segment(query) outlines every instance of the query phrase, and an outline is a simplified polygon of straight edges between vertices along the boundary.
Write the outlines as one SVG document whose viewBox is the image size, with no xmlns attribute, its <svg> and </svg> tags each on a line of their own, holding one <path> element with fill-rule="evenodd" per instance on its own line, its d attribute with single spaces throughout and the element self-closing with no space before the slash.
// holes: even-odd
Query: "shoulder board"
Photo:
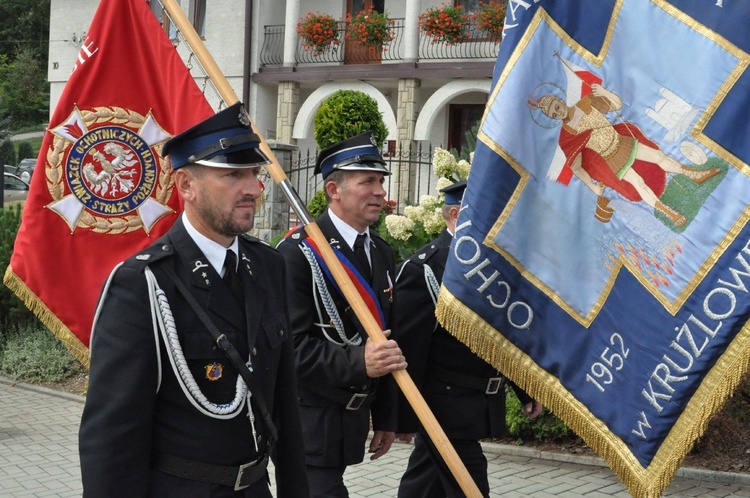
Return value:
<svg viewBox="0 0 750 498">
<path fill-rule="evenodd" d="M 128 259 L 123 265 L 142 270 L 148 265 L 171 256 L 175 253 L 174 248 L 172 245 L 165 241 L 156 241 L 158 242 L 141 251 Z"/>
<path fill-rule="evenodd" d="M 409 258 L 410 262 L 417 264 L 423 264 L 436 254 L 439 251 L 440 247 L 434 243 L 431 243 L 421 248 L 413 255 Z"/>
<path fill-rule="evenodd" d="M 289 231 L 277 244 L 277 248 L 283 243 L 292 243 L 296 245 L 300 243 L 304 239 L 308 236 L 306 231 L 303 226 L 301 226 Z"/>
<path fill-rule="evenodd" d="M 270 244 L 256 237 L 246 234 L 242 234 L 238 237 L 241 239 L 251 243 L 257 243 L 265 245 L 270 247 Z"/>
</svg>

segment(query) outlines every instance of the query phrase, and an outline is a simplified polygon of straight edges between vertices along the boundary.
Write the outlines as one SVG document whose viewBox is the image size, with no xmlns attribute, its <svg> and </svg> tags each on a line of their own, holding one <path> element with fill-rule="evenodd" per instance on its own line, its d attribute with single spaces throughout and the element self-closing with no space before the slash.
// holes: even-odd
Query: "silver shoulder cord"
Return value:
<svg viewBox="0 0 750 498">
<path fill-rule="evenodd" d="M 433 271 L 429 265 L 425 264 L 423 266 L 425 280 L 429 293 L 434 305 L 437 305 L 437 299 L 440 289 L 440 285 Z M 437 329 L 438 323 L 436 319 L 435 324 L 433 331 Z"/>
<path fill-rule="evenodd" d="M 329 335 L 326 329 L 332 326 L 324 323 L 324 319 L 319 306 L 318 300 L 314 299 L 318 315 L 319 322 L 313 324 L 320 327 L 327 340 L 334 343 L 342 346 L 349 345 L 361 345 L 362 341 L 361 337 L 357 334 L 354 338 L 349 339 L 346 334 L 343 323 L 334 303 L 324 279 L 323 272 L 319 265 L 317 260 L 311 249 L 304 244 L 300 244 L 299 246 L 310 266 L 312 275 L 313 293 L 314 297 L 316 292 L 320 295 L 325 311 L 330 318 L 330 322 L 335 329 L 341 341 L 335 339 Z"/>
<path fill-rule="evenodd" d="M 246 402 L 249 408 L 251 394 L 241 376 L 237 376 L 235 397 L 230 404 L 216 404 L 209 401 L 199 388 L 186 362 L 177 334 L 172 312 L 165 293 L 160 287 L 152 271 L 147 265 L 145 272 L 151 305 L 152 315 L 156 316 L 157 325 L 166 346 L 170 362 L 180 385 L 185 395 L 191 403 L 202 413 L 213 418 L 222 419 L 234 418 L 242 410 Z"/>
</svg>

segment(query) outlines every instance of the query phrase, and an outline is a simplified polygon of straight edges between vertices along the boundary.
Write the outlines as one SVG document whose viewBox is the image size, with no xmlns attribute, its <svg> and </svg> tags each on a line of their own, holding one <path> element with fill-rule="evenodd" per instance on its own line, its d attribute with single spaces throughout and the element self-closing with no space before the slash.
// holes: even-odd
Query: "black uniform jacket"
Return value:
<svg viewBox="0 0 750 498">
<path fill-rule="evenodd" d="M 499 377 L 498 372 L 438 324 L 435 315 L 435 303 L 426 283 L 425 266 L 429 266 L 437 280 L 437 284 L 441 283 L 450 248 L 452 236 L 446 229 L 430 243 L 421 248 L 403 264 L 398 273 L 396 287 L 399 298 L 394 309 L 394 329 L 399 331 L 398 340 L 408 364 L 407 371 L 411 376 L 449 439 L 465 439 L 474 440 L 501 435 L 505 429 L 505 391 L 501 388 L 498 394 L 486 394 L 485 390 L 463 387 L 452 382 L 434 379 L 434 369 L 456 373 L 477 379 Z M 398 432 L 409 433 L 416 432 L 419 426 L 417 417 L 403 396 L 399 396 L 399 417 Z M 523 404 L 531 400 L 523 391 L 516 390 Z"/>
<path fill-rule="evenodd" d="M 319 291 L 314 290 L 311 266 L 299 246 L 306 234 L 301 227 L 278 245 L 285 259 L 291 323 L 293 329 L 300 398 L 300 406 L 308 465 L 327 467 L 337 467 L 361 462 L 364 457 L 365 444 L 369 429 L 371 411 L 374 430 L 393 431 L 395 427 L 396 385 L 391 375 L 376 380 L 367 377 L 364 360 L 364 338 L 360 345 L 341 345 L 328 339 L 325 334 L 342 344 L 338 332 L 330 326 L 331 320 L 323 305 Z M 378 234 L 370 230 L 372 243 L 370 250 L 373 277 L 372 288 L 381 306 L 388 328 L 393 288 L 394 260 L 391 248 Z M 366 335 L 345 300 L 325 276 L 325 283 L 343 322 L 347 338 Z M 327 212 L 317 220 L 317 224 L 331 245 L 342 252 L 354 265 L 358 264 L 353 252 L 335 228 Z M 358 410 L 346 410 L 345 405 L 322 393 L 318 386 L 331 388 L 344 395 L 375 391 Z"/>
<path fill-rule="evenodd" d="M 282 256 L 272 248 L 249 237 L 240 237 L 239 273 L 243 284 L 245 312 L 186 231 L 180 218 L 167 234 L 114 271 L 100 298 L 92 335 L 90 381 L 79 434 L 81 471 L 86 496 L 146 496 L 151 455 L 161 452 L 196 461 L 232 466 L 254 461 L 257 457 L 246 406 L 228 419 L 219 418 L 201 411 L 182 389 L 161 336 L 156 330 L 144 269 L 148 264 L 168 299 L 186 364 L 207 400 L 216 404 L 231 403 L 235 395 L 238 374 L 162 267 L 170 266 L 218 328 L 231 341 L 244 359 L 250 357 L 255 375 L 279 435 L 273 453 L 279 496 L 294 498 L 309 495 L 301 438 L 301 427 L 297 405 L 292 338 L 287 313 Z M 256 408 L 256 431 L 262 435 L 259 447 L 262 452 L 269 435 Z"/>
</svg>

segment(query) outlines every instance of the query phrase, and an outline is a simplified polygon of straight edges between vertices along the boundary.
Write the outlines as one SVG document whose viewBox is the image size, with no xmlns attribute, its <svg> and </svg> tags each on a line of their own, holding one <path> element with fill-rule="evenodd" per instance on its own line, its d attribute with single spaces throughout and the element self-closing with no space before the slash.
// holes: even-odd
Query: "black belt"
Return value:
<svg viewBox="0 0 750 498">
<path fill-rule="evenodd" d="M 223 466 L 181 458 L 173 455 L 160 453 L 154 455 L 152 463 L 153 469 L 175 476 L 191 480 L 234 487 L 238 491 L 250 486 L 265 475 L 268 461 L 268 455 L 251 462 L 237 466 Z"/>
<path fill-rule="evenodd" d="M 501 376 L 487 378 L 470 376 L 450 370 L 431 365 L 427 374 L 428 378 L 466 388 L 484 391 L 487 394 L 497 394 L 506 381 L 505 377 Z"/>
<path fill-rule="evenodd" d="M 331 400 L 344 406 L 346 410 L 358 410 L 370 396 L 374 395 L 375 389 L 365 392 L 354 392 L 343 389 L 321 385 L 303 385 L 303 387 L 321 396 Z"/>
</svg>

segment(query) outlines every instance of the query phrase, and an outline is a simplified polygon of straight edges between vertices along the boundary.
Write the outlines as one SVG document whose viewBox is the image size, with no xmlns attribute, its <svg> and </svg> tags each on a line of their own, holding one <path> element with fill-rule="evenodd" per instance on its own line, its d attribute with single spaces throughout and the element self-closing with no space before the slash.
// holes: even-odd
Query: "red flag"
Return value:
<svg viewBox="0 0 750 498">
<path fill-rule="evenodd" d="M 56 107 L 43 141 L 14 249 L 3 280 L 81 362 L 88 366 L 88 346 L 95 307 L 102 286 L 113 267 L 167 231 L 181 211 L 182 204 L 174 187 L 171 166 L 158 154 L 166 140 L 214 113 L 145 1 L 141 0 L 103 0 L 98 7 L 67 84 Z"/>
</svg>

